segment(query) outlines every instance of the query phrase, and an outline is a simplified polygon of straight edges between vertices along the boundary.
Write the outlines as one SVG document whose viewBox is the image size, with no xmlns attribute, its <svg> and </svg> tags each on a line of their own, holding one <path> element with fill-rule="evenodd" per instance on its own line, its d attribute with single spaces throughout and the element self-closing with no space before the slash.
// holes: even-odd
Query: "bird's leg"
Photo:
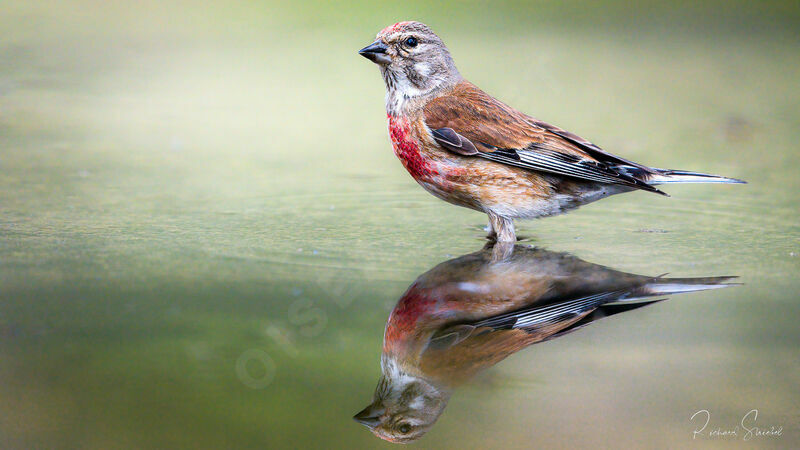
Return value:
<svg viewBox="0 0 800 450">
<path fill-rule="evenodd" d="M 486 225 L 485 229 L 488 233 L 487 238 L 493 241 L 497 239 L 496 238 L 497 234 L 495 228 L 494 228 L 492 220 L 490 219 L 487 226 Z"/>
<path fill-rule="evenodd" d="M 516 242 L 516 238 L 514 225 L 512 220 L 498 215 L 492 212 L 488 212 L 490 227 L 489 238 L 495 238 L 497 242 Z"/>
<path fill-rule="evenodd" d="M 516 244 L 511 242 L 495 242 L 492 248 L 492 253 L 491 262 L 495 263 L 504 261 L 511 257 L 513 253 Z"/>
</svg>

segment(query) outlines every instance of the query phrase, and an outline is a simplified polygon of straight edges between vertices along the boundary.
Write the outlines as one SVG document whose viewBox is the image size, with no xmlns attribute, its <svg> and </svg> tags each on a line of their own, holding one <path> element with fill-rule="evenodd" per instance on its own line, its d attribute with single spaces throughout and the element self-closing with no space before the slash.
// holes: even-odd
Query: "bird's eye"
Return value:
<svg viewBox="0 0 800 450">
<path fill-rule="evenodd" d="M 399 425 L 399 431 L 404 434 L 410 433 L 411 427 L 409 424 L 406 423 Z"/>
<path fill-rule="evenodd" d="M 414 37 L 408 37 L 404 42 L 406 46 L 410 47 L 414 47 L 417 46 L 418 42 L 416 38 Z"/>
</svg>

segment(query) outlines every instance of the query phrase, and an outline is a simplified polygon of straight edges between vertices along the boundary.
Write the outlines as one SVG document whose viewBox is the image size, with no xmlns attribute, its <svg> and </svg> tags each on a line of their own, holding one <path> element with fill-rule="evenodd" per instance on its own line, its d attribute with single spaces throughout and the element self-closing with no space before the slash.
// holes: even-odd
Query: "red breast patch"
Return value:
<svg viewBox="0 0 800 450">
<path fill-rule="evenodd" d="M 428 159 L 421 154 L 419 147 L 410 132 L 410 125 L 407 119 L 389 115 L 389 133 L 393 148 L 396 155 L 410 174 L 416 179 L 439 174 Z"/>
</svg>

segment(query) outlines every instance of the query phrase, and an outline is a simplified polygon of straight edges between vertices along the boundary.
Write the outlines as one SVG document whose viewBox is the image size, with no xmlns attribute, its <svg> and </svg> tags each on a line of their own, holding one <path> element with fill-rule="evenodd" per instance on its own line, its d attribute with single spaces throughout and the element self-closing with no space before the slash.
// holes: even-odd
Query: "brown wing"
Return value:
<svg viewBox="0 0 800 450">
<path fill-rule="evenodd" d="M 625 185 L 667 195 L 644 181 L 649 174 L 656 173 L 653 169 L 607 153 L 592 143 L 564 130 L 528 116 L 500 102 L 466 81 L 461 81 L 450 93 L 430 101 L 423 110 L 426 124 L 432 131 L 434 139 L 444 148 L 462 155 L 481 157 L 495 162 L 537 171 L 557 174 L 596 182 Z"/>
</svg>

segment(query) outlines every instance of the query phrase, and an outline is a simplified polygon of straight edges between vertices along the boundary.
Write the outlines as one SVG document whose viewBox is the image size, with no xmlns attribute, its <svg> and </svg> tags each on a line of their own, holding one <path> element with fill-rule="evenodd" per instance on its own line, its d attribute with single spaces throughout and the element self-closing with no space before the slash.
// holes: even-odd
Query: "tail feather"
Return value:
<svg viewBox="0 0 800 450">
<path fill-rule="evenodd" d="M 669 295 L 713 289 L 725 288 L 737 284 L 728 282 L 738 277 L 734 276 L 720 276 L 718 277 L 690 278 L 665 278 L 659 277 L 654 279 L 642 287 L 643 293 L 647 296 Z"/>
<path fill-rule="evenodd" d="M 655 296 L 671 295 L 684 293 L 723 288 L 736 285 L 738 283 L 730 283 L 736 276 L 699 277 L 695 278 L 666 278 L 663 276 L 659 276 L 640 286 L 632 289 L 612 301 L 612 303 L 628 302 L 632 302 Z"/>
<path fill-rule="evenodd" d="M 654 185 L 672 183 L 712 183 L 735 184 L 747 184 L 742 180 L 709 174 L 681 170 L 661 169 L 655 169 L 656 173 L 649 176 L 647 179 L 648 184 Z"/>
</svg>

